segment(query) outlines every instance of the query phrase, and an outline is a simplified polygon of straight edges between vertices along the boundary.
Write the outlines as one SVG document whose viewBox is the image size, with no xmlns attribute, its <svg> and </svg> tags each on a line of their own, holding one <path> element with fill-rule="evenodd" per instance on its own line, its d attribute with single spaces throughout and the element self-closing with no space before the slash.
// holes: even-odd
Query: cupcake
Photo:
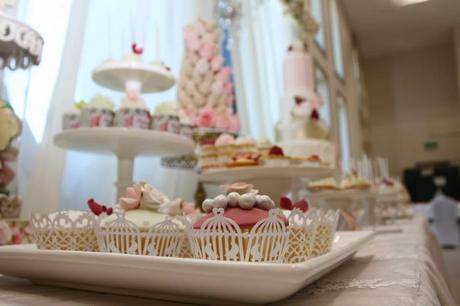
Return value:
<svg viewBox="0 0 460 306">
<path fill-rule="evenodd" d="M 278 146 L 272 146 L 268 154 L 265 158 L 264 161 L 264 165 L 269 166 L 289 166 L 290 162 L 289 158 L 285 156 L 282 148 Z"/>
<path fill-rule="evenodd" d="M 98 251 L 98 246 L 95 231 L 95 218 L 87 212 L 70 210 L 71 211 L 63 211 L 50 214 L 33 214 L 31 218 L 32 232 L 32 236 L 36 244 L 38 249 L 57 250 L 80 251 Z"/>
<path fill-rule="evenodd" d="M 113 104 L 112 100 L 108 97 L 101 95 L 95 95 L 91 100 L 89 104 L 85 107 L 81 109 L 81 127 L 108 127 L 113 126 L 113 121 L 114 115 L 113 108 Z"/>
<path fill-rule="evenodd" d="M 139 255 L 168 256 L 179 256 L 186 242 L 185 227 L 179 218 L 173 218 L 182 214 L 182 208 L 183 202 L 180 198 L 173 201 L 169 200 L 166 196 L 147 183 L 141 182 L 127 188 L 126 195 L 120 198 L 114 215 L 101 220 L 97 230 L 98 241 L 100 250 L 104 252 L 119 253 Z M 104 212 L 104 206 L 96 204 L 90 200 L 88 204 L 93 212 L 97 215 Z"/>
<path fill-rule="evenodd" d="M 72 107 L 72 108 L 65 112 L 64 112 L 62 120 L 62 125 L 63 129 L 68 129 L 79 128 L 81 125 L 81 109 L 87 107 L 87 103 L 83 102 L 85 101 L 81 101 L 77 104 L 76 102 Z"/>
<path fill-rule="evenodd" d="M 150 129 L 152 120 L 149 109 L 140 95 L 137 90 L 128 91 L 128 93 L 122 99 L 120 107 L 115 116 L 115 126 L 129 128 Z"/>
<path fill-rule="evenodd" d="M 259 195 L 251 184 L 241 183 L 236 183 L 225 187 L 226 191 L 225 195 L 220 195 L 212 199 L 208 199 L 203 202 L 202 207 L 207 214 L 202 217 L 192 224 L 188 231 L 189 239 L 194 258 L 202 259 L 259 262 L 283 262 L 288 240 L 288 233 L 286 229 L 288 222 L 287 218 L 278 211 L 273 209 L 275 205 L 271 198 L 265 195 Z"/>
<path fill-rule="evenodd" d="M 160 104 L 156 107 L 153 115 L 152 124 L 152 129 L 158 131 L 174 133 L 178 134 L 181 130 L 181 126 L 179 118 L 177 114 L 177 106 L 173 103 L 166 102 Z M 187 133 L 184 126 L 184 130 L 183 132 Z"/>
</svg>

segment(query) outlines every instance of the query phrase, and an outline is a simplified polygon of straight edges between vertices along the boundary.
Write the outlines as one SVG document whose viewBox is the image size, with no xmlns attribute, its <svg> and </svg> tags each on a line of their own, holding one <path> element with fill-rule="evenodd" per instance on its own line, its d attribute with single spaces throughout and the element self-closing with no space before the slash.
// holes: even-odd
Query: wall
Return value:
<svg viewBox="0 0 460 306">
<path fill-rule="evenodd" d="M 392 175 L 400 175 L 405 167 L 413 166 L 416 161 L 441 160 L 460 161 L 460 106 L 456 73 L 454 49 L 453 43 L 449 42 L 412 51 L 364 59 L 363 65 L 369 100 L 370 114 L 370 129 L 372 154 L 390 158 L 390 171 Z M 438 141 L 439 145 L 437 150 L 431 151 L 424 151 L 423 142 L 430 139 Z"/>
</svg>

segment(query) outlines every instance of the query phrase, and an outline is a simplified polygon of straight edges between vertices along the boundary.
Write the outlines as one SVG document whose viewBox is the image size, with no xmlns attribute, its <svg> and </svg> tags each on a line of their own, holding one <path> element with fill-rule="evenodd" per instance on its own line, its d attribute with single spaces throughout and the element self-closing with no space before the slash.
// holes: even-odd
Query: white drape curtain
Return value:
<svg viewBox="0 0 460 306">
<path fill-rule="evenodd" d="M 212 19 L 214 4 L 213 0 L 157 0 L 117 1 L 115 6 L 113 1 L 61 0 L 61 4 L 56 4 L 56 0 L 22 0 L 23 14 L 42 13 L 31 26 L 55 28 L 55 32 L 47 31 L 42 32 L 46 43 L 42 65 L 34 69 L 30 75 L 30 83 L 25 76 L 22 85 L 29 84 L 29 96 L 19 108 L 24 110 L 23 122 L 24 128 L 20 146 L 21 153 L 18 171 L 19 194 L 24 198 L 23 216 L 27 218 L 32 211 L 52 211 L 58 209 L 86 209 L 86 199 L 93 197 L 104 203 L 113 204 L 115 199 L 116 161 L 115 157 L 65 151 L 53 146 L 53 136 L 61 130 L 61 115 L 77 99 L 89 99 L 96 94 L 101 93 L 111 96 L 117 104 L 122 94 L 101 88 L 91 80 L 91 71 L 109 57 L 119 58 L 130 51 L 130 46 L 133 39 L 143 44 L 145 49 L 144 59 L 150 61 L 159 57 L 171 67 L 174 74 L 178 76 L 183 50 L 182 27 L 199 17 Z M 191 171 L 163 169 L 158 158 L 150 157 L 138 157 L 135 163 L 134 180 L 146 179 L 171 197 L 181 196 L 190 201 L 196 188 L 196 175 Z M 175 88 L 157 95 L 145 95 L 146 102 L 152 109 L 158 102 L 175 100 Z M 42 12 L 53 10 L 67 20 L 53 24 L 52 16 Z M 16 91 L 18 102 L 24 88 L 7 84 L 8 91 L 13 95 Z M 42 116 L 26 115 L 32 104 L 37 105 Z M 38 84 L 43 84 L 43 79 L 48 79 L 47 87 L 35 92 L 31 89 Z M 55 5 L 68 4 L 57 11 Z M 60 58 L 58 68 L 51 64 Z M 40 130 L 40 122 L 45 127 Z M 42 71 L 49 71 L 45 76 Z M 156 47 L 158 40 L 160 48 Z"/>
<path fill-rule="evenodd" d="M 293 28 L 292 20 L 283 13 L 284 9 L 280 0 L 265 0 L 263 1 L 242 1 L 243 16 L 241 23 L 239 38 L 232 47 L 233 60 L 235 71 L 238 110 L 242 120 L 242 127 L 244 132 L 258 138 L 267 138 L 274 141 L 274 126 L 280 117 L 280 100 L 283 93 L 282 82 L 282 61 L 288 47 L 295 37 Z"/>
<path fill-rule="evenodd" d="M 18 172 L 19 193 L 25 200 L 22 216 L 27 217 L 32 211 L 52 211 L 58 209 L 86 209 L 86 199 L 93 197 L 104 203 L 113 204 L 115 199 L 116 157 L 65 151 L 54 146 L 53 139 L 55 134 L 61 131 L 61 117 L 63 112 L 70 107 L 75 100 L 88 99 L 99 93 L 109 95 L 118 104 L 122 94 L 102 88 L 91 80 L 91 71 L 108 58 L 120 58 L 129 51 L 132 40 L 141 43 L 145 48 L 144 60 L 152 61 L 158 57 L 170 66 L 174 74 L 178 76 L 183 52 L 183 41 L 182 28 L 197 18 L 212 19 L 215 2 L 211 0 L 154 0 L 117 1 L 103 0 L 21 0 L 22 14 L 35 13 L 37 20 L 31 26 L 40 25 L 48 30 L 43 32 L 46 43 L 42 65 L 33 70 L 27 83 L 28 73 L 23 76 L 23 84 L 29 83 L 29 97 L 21 95 L 25 90 L 10 78 L 9 92 L 16 95 L 15 101 L 26 100 L 26 104 L 16 103 L 15 107 L 23 114 L 24 126 Z M 274 140 L 274 125 L 279 118 L 282 89 L 282 60 L 287 47 L 294 37 L 291 20 L 283 14 L 283 8 L 279 0 L 242 1 L 243 17 L 241 21 L 239 37 L 232 45 L 235 83 L 239 115 L 242 120 L 242 132 L 258 138 L 267 138 Z M 150 157 L 137 157 L 135 164 L 134 180 L 146 179 L 171 197 L 180 196 L 191 201 L 196 187 L 197 178 L 193 171 L 163 169 L 158 158 Z M 146 102 L 152 108 L 160 102 L 175 100 L 175 88 L 162 93 L 145 95 Z M 44 11 L 54 12 L 61 21 L 57 23 L 47 14 L 37 14 Z M 31 111 L 34 107 L 39 116 L 35 116 Z M 60 65 L 55 66 L 57 58 Z"/>
</svg>

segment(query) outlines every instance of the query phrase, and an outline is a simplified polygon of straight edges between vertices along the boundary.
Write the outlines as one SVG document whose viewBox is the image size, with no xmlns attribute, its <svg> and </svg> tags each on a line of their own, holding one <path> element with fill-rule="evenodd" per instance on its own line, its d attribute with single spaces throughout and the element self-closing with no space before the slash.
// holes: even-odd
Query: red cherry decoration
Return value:
<svg viewBox="0 0 460 306">
<path fill-rule="evenodd" d="M 284 153 L 282 148 L 278 146 L 275 145 L 270 148 L 269 155 L 282 156 L 284 156 Z"/>
<path fill-rule="evenodd" d="M 103 207 L 103 206 L 99 204 L 92 198 L 87 201 L 87 205 L 88 204 L 90 210 L 97 216 L 104 212 Z"/>
<path fill-rule="evenodd" d="M 144 49 L 138 46 L 137 43 L 132 43 L 132 47 L 131 45 L 133 53 L 138 54 L 136 55 L 141 55 L 143 53 Z"/>
<path fill-rule="evenodd" d="M 113 212 L 113 209 L 114 208 L 111 207 L 107 208 L 106 213 L 109 217 Z"/>
<path fill-rule="evenodd" d="M 310 118 L 314 120 L 319 120 L 320 118 L 319 111 L 318 113 L 317 109 L 313 109 L 310 115 Z"/>
<path fill-rule="evenodd" d="M 299 201 L 295 203 L 294 202 L 293 209 L 295 208 L 299 209 L 304 212 L 307 212 L 309 208 L 309 206 L 308 202 L 304 199 L 303 199 Z"/>
<path fill-rule="evenodd" d="M 290 45 L 289 44 L 288 51 L 293 51 L 293 47 L 294 46 Z"/>
<path fill-rule="evenodd" d="M 292 201 L 287 197 L 284 196 L 280 198 L 280 207 L 283 208 L 281 209 L 292 210 Z"/>
<path fill-rule="evenodd" d="M 304 97 L 300 96 L 294 96 L 294 98 L 296 105 L 300 105 L 305 102 L 306 102 L 306 99 Z"/>
</svg>

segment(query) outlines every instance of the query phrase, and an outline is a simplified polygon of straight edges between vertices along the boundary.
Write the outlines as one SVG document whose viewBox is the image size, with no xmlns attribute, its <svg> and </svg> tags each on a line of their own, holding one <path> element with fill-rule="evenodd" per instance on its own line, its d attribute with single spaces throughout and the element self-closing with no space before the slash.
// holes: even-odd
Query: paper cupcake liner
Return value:
<svg viewBox="0 0 460 306">
<path fill-rule="evenodd" d="M 285 225 L 279 218 L 280 214 L 279 210 L 270 210 L 269 217 L 260 221 L 250 228 L 241 228 L 237 223 L 230 219 L 224 217 L 222 208 L 213 208 L 214 216 L 204 222 L 199 229 L 193 229 L 190 225 L 187 231 L 192 253 L 194 258 L 211 260 L 228 261 L 263 262 L 273 262 L 282 263 L 287 248 L 289 235 Z"/>
<path fill-rule="evenodd" d="M 181 252 L 186 235 L 181 224 L 181 219 L 173 217 L 168 217 L 163 221 L 156 224 L 146 230 L 140 228 L 130 221 L 125 218 L 124 213 L 120 212 L 116 212 L 116 219 L 112 221 L 104 223 L 103 219 L 99 221 L 96 229 L 97 241 L 101 252 L 139 255 L 178 257 Z"/>
<path fill-rule="evenodd" d="M 81 111 L 81 127 L 109 127 L 113 126 L 114 114 L 113 110 L 107 109 L 90 108 L 86 108 Z"/>
<path fill-rule="evenodd" d="M 58 250 L 81 251 L 98 251 L 98 247 L 95 232 L 95 219 L 93 215 L 88 213 L 82 212 L 76 217 L 64 211 L 49 215 L 45 214 L 33 214 L 31 218 L 32 236 L 38 248 L 39 249 Z"/>
<path fill-rule="evenodd" d="M 15 196 L 9 196 L 1 194 L 0 195 L 0 219 L 9 219 L 18 218 L 20 214 L 22 204 L 22 200 L 19 197 Z"/>
<path fill-rule="evenodd" d="M 77 114 L 64 114 L 62 120 L 62 128 L 65 129 L 79 128 L 81 125 L 81 116 Z"/>
<path fill-rule="evenodd" d="M 125 108 L 117 111 L 114 121 L 114 125 L 118 127 L 135 128 L 146 129 L 150 129 L 152 120 L 150 114 L 147 110 L 143 109 L 137 109 Z"/>
<path fill-rule="evenodd" d="M 174 115 L 154 115 L 152 121 L 152 130 L 167 132 L 179 134 L 180 132 L 181 125 L 180 124 L 179 117 Z"/>
<path fill-rule="evenodd" d="M 327 253 L 331 248 L 337 225 L 339 215 L 338 211 L 330 210 L 326 211 L 322 210 L 315 210 L 307 214 L 305 214 L 297 209 L 292 211 L 288 218 L 289 222 L 289 243 L 286 255 L 286 261 L 289 263 L 296 263 L 305 261 L 312 257 L 318 256 Z"/>
</svg>

